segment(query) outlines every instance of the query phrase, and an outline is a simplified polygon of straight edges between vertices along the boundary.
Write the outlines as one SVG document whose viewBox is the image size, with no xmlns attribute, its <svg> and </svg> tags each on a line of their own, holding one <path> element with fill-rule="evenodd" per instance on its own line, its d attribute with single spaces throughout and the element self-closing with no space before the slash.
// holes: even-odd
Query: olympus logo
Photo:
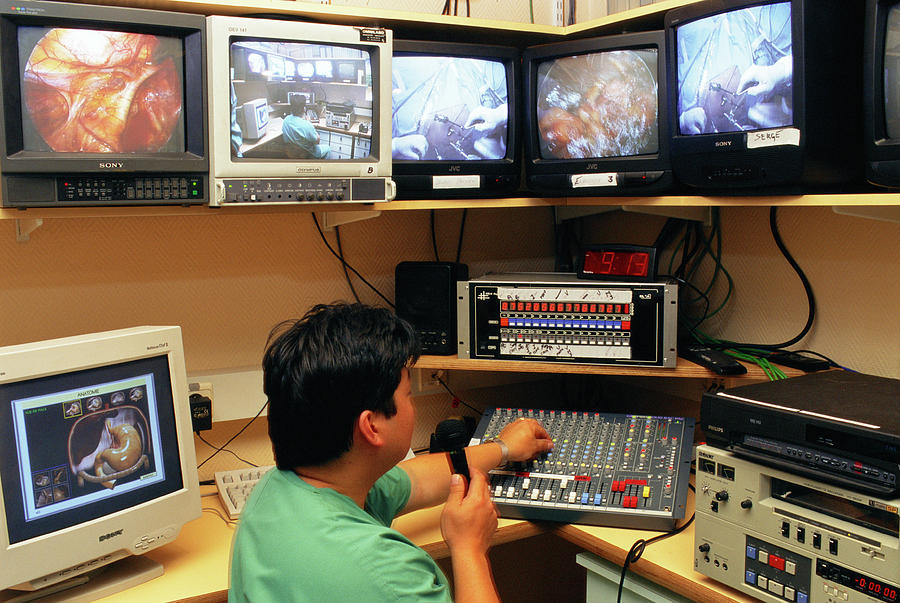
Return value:
<svg viewBox="0 0 900 603">
<path fill-rule="evenodd" d="M 296 173 L 301 174 L 318 174 L 321 172 L 321 168 L 317 167 L 305 167 L 301 166 L 296 168 Z"/>
<path fill-rule="evenodd" d="M 724 147 L 733 145 L 731 140 L 726 140 L 728 141 L 718 141 L 714 143 L 715 148 L 716 147 Z"/>
<path fill-rule="evenodd" d="M 121 162 L 99 162 L 98 166 L 102 169 L 109 169 L 122 168 L 124 164 Z"/>
<path fill-rule="evenodd" d="M 720 433 L 724 433 L 724 429 L 721 427 L 713 425 L 707 425 L 707 429 Z"/>
<path fill-rule="evenodd" d="M 118 530 L 105 534 L 99 536 L 99 543 L 109 539 L 123 534 L 123 528 Z"/>
</svg>

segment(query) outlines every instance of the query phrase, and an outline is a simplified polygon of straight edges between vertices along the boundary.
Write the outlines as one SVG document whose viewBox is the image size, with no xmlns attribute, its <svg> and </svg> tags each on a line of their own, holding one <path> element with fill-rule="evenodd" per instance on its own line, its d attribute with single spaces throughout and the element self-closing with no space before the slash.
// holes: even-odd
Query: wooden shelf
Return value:
<svg viewBox="0 0 900 603">
<path fill-rule="evenodd" d="M 768 376 L 758 366 L 745 364 L 747 371 L 746 375 L 724 377 L 694 363 L 678 357 L 676 368 L 646 367 L 632 367 L 617 365 L 601 365 L 481 359 L 461 359 L 456 356 L 442 356 L 426 355 L 420 357 L 414 368 L 474 371 L 522 372 L 535 373 L 632 376 L 705 379 L 714 380 L 727 380 L 731 386 L 744 382 L 769 381 Z M 805 374 L 799 370 L 780 367 L 789 378 Z"/>
</svg>

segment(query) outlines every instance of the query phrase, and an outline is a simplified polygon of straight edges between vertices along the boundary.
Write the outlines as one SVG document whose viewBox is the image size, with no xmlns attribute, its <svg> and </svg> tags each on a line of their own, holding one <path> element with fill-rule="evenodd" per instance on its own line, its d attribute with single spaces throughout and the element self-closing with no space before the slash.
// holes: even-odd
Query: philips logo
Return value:
<svg viewBox="0 0 900 603">
<path fill-rule="evenodd" d="M 724 429 L 721 427 L 713 425 L 707 425 L 707 429 L 720 433 L 724 433 Z"/>
<path fill-rule="evenodd" d="M 123 534 L 123 528 L 118 530 L 105 534 L 99 536 L 99 542 L 102 542 L 112 538 Z"/>
<path fill-rule="evenodd" d="M 121 168 L 125 165 L 121 162 L 99 162 L 98 166 L 102 169 L 110 169 Z"/>
</svg>

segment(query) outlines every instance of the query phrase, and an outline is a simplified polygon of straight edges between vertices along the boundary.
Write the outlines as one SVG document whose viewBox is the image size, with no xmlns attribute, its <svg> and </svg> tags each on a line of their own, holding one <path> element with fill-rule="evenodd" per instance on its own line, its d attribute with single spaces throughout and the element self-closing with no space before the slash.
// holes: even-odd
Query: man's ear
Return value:
<svg viewBox="0 0 900 603">
<path fill-rule="evenodd" d="M 365 410 L 358 416 L 357 423 L 357 430 L 362 441 L 369 445 L 378 447 L 384 444 L 384 439 L 381 430 L 381 415 L 370 410 Z"/>
</svg>

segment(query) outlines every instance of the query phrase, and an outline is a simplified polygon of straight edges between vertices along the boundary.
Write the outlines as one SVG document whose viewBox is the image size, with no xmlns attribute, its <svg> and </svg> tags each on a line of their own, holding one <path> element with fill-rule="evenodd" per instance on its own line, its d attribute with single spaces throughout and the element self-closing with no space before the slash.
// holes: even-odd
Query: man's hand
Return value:
<svg viewBox="0 0 900 603">
<path fill-rule="evenodd" d="M 509 450 L 509 461 L 525 461 L 533 459 L 551 450 L 553 443 L 548 433 L 539 422 L 533 419 L 520 418 L 507 425 L 498 436 L 507 446 Z"/>
<path fill-rule="evenodd" d="M 409 135 L 393 139 L 392 144 L 392 157 L 398 159 L 419 160 L 423 158 L 428 149 L 428 142 L 424 135 L 417 134 Z"/>
<path fill-rule="evenodd" d="M 479 555 L 487 552 L 491 539 L 498 526 L 497 512 L 490 498 L 490 494 L 485 474 L 478 469 L 470 468 L 471 482 L 466 490 L 465 478 L 455 473 L 451 478 L 450 491 L 441 518 L 441 532 L 452 554 L 460 554 Z"/>
</svg>

